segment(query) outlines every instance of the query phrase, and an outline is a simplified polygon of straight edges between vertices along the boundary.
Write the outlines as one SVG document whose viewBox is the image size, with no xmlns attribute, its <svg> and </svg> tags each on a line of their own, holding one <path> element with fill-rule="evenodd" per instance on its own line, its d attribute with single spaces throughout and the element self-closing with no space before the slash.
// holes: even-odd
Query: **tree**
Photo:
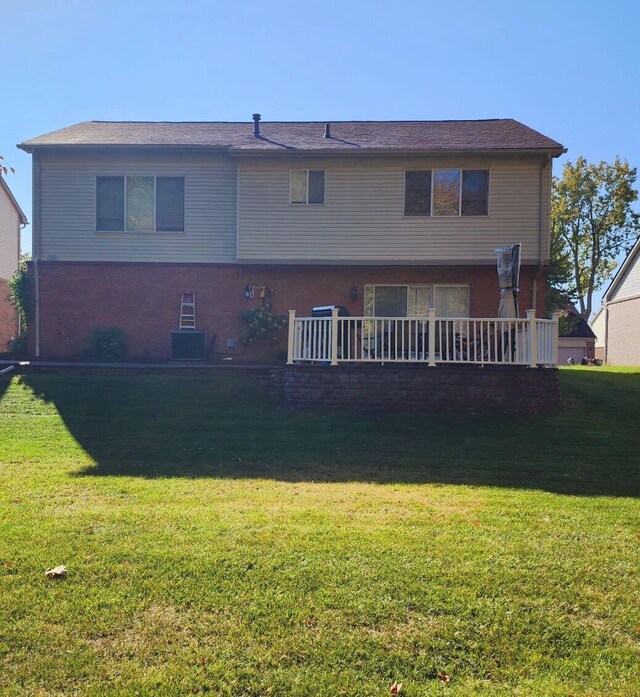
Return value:
<svg viewBox="0 0 640 697">
<path fill-rule="evenodd" d="M 6 165 L 4 157 L 0 154 L 0 175 L 1 177 L 3 172 L 6 177 L 9 173 L 10 170 L 15 176 L 15 170 L 13 167 Z"/>
<path fill-rule="evenodd" d="M 564 167 L 561 180 L 554 177 L 552 197 L 552 224 L 550 284 L 554 292 L 578 301 L 581 314 L 588 319 L 591 313 L 593 295 L 610 276 L 615 268 L 618 255 L 629 250 L 640 229 L 640 216 L 632 209 L 632 203 L 638 199 L 638 193 L 634 188 L 637 170 L 618 157 L 611 164 L 603 161 L 593 165 L 580 156 L 575 163 L 567 162 Z"/>
<path fill-rule="evenodd" d="M 576 291 L 572 264 L 567 250 L 565 241 L 559 233 L 555 219 L 552 220 L 550 263 L 547 269 L 547 281 L 548 287 L 546 295 L 546 307 L 548 316 L 555 310 L 564 308 L 576 300 Z"/>
</svg>

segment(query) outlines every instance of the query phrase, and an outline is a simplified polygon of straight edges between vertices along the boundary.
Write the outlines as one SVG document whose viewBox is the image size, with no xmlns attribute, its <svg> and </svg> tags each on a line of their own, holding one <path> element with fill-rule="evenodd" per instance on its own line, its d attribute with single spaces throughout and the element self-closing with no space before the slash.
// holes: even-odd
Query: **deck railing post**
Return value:
<svg viewBox="0 0 640 697">
<path fill-rule="evenodd" d="M 428 349 L 429 359 L 428 363 L 429 367 L 435 367 L 436 365 L 435 359 L 436 335 L 436 309 L 431 307 L 428 311 Z"/>
<path fill-rule="evenodd" d="M 338 351 L 338 313 L 339 311 L 337 307 L 333 307 L 331 313 L 331 366 L 336 366 L 338 363 L 337 357 Z"/>
<path fill-rule="evenodd" d="M 562 310 L 557 310 L 552 313 L 552 319 L 553 323 L 552 327 L 553 347 L 553 367 L 558 367 L 558 358 L 559 336 L 559 320 L 562 315 Z"/>
<path fill-rule="evenodd" d="M 529 326 L 529 367 L 533 368 L 537 368 L 538 356 L 537 324 L 536 317 L 536 313 L 534 309 L 526 310 L 526 315 Z"/>
<path fill-rule="evenodd" d="M 287 360 L 287 364 L 289 365 L 293 364 L 294 350 L 295 328 L 295 324 L 296 310 L 289 310 L 288 315 L 289 315 L 288 322 L 288 341 Z"/>
</svg>

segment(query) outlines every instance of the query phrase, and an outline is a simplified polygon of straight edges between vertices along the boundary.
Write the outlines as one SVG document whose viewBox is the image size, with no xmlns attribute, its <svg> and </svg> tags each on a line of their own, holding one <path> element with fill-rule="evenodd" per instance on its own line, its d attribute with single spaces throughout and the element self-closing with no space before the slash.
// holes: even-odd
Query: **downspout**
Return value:
<svg viewBox="0 0 640 697">
<path fill-rule="evenodd" d="M 540 178 L 539 187 L 540 191 L 539 208 L 539 218 L 538 251 L 538 267 L 534 276 L 532 287 L 532 302 L 531 306 L 533 310 L 537 310 L 537 290 L 538 282 L 545 268 L 543 260 L 543 247 L 544 233 L 547 226 L 548 215 L 545 215 L 545 210 L 544 179 L 545 169 L 550 166 L 551 160 L 551 156 L 547 154 L 547 158 L 540 168 Z"/>
<path fill-rule="evenodd" d="M 604 303 L 603 301 L 605 314 L 604 325 L 604 365 L 608 365 L 608 318 L 609 312 L 608 307 L 608 303 L 605 299 Z"/>
<path fill-rule="evenodd" d="M 34 152 L 33 161 L 32 183 L 33 191 L 32 199 L 33 203 L 33 231 L 32 235 L 34 282 L 35 318 L 35 357 L 39 359 L 40 353 L 40 294 L 39 271 L 40 247 L 40 183 L 41 167 L 39 159 Z"/>
</svg>

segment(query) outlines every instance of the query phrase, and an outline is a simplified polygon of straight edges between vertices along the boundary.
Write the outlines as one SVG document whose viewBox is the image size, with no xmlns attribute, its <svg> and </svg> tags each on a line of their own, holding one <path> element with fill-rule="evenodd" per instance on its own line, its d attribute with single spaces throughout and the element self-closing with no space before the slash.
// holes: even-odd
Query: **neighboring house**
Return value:
<svg viewBox="0 0 640 697">
<path fill-rule="evenodd" d="M 609 366 L 640 366 L 640 237 L 619 268 L 603 297 L 602 307 L 590 325 L 597 336 L 596 351 L 600 351 L 602 357 Z"/>
<path fill-rule="evenodd" d="M 214 350 L 240 357 L 245 350 L 234 341 L 242 330 L 239 313 L 262 305 L 279 314 L 291 309 L 306 317 L 315 305 L 342 304 L 354 315 L 423 316 L 434 306 L 441 317 L 496 317 L 499 299 L 495 249 L 521 242 L 520 314 L 529 308 L 544 309 L 545 268 L 549 260 L 549 226 L 552 159 L 565 151 L 559 143 L 514 120 L 387 122 L 260 122 L 257 114 L 252 123 L 85 122 L 26 141 L 18 146 L 34 156 L 34 271 L 39 287 L 34 349 L 41 357 L 69 357 L 80 354 L 92 328 L 117 326 L 127 332 L 131 357 L 169 358 L 183 291 L 196 293 L 196 327 L 217 338 Z M 243 359 L 259 358 L 260 348 L 251 346 Z M 286 347 L 285 331 L 277 348 Z"/>
<path fill-rule="evenodd" d="M 563 365 L 569 363 L 580 364 L 583 359 L 591 360 L 595 358 L 595 354 L 596 336 L 587 322 L 577 310 L 574 306 L 570 306 L 566 313 L 569 320 L 569 328 L 566 332 L 561 331 L 558 343 L 558 364 Z"/>
<path fill-rule="evenodd" d="M 26 217 L 4 179 L 0 173 L 0 353 L 7 352 L 10 339 L 16 336 L 19 330 L 17 313 L 8 300 L 9 290 L 8 282 L 18 268 L 20 252 L 20 229 L 28 223 Z"/>
<path fill-rule="evenodd" d="M 592 330 L 596 337 L 595 344 L 595 357 L 600 360 L 604 361 L 605 357 L 605 347 L 604 343 L 605 331 L 605 310 L 603 305 L 595 315 L 590 324 Z"/>
</svg>

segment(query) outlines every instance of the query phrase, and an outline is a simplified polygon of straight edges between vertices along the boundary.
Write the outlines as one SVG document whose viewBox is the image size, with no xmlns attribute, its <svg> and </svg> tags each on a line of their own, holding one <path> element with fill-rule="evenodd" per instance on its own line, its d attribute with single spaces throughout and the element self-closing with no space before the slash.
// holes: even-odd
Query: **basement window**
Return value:
<svg viewBox="0 0 640 697">
<path fill-rule="evenodd" d="M 96 231 L 107 232 L 184 232 L 185 202 L 185 177 L 173 177 L 135 176 L 97 176 L 96 181 Z"/>
<path fill-rule="evenodd" d="M 295 205 L 314 204 L 324 204 L 325 192 L 325 172 L 321 170 L 294 169 L 290 171 L 290 203 Z"/>
</svg>

